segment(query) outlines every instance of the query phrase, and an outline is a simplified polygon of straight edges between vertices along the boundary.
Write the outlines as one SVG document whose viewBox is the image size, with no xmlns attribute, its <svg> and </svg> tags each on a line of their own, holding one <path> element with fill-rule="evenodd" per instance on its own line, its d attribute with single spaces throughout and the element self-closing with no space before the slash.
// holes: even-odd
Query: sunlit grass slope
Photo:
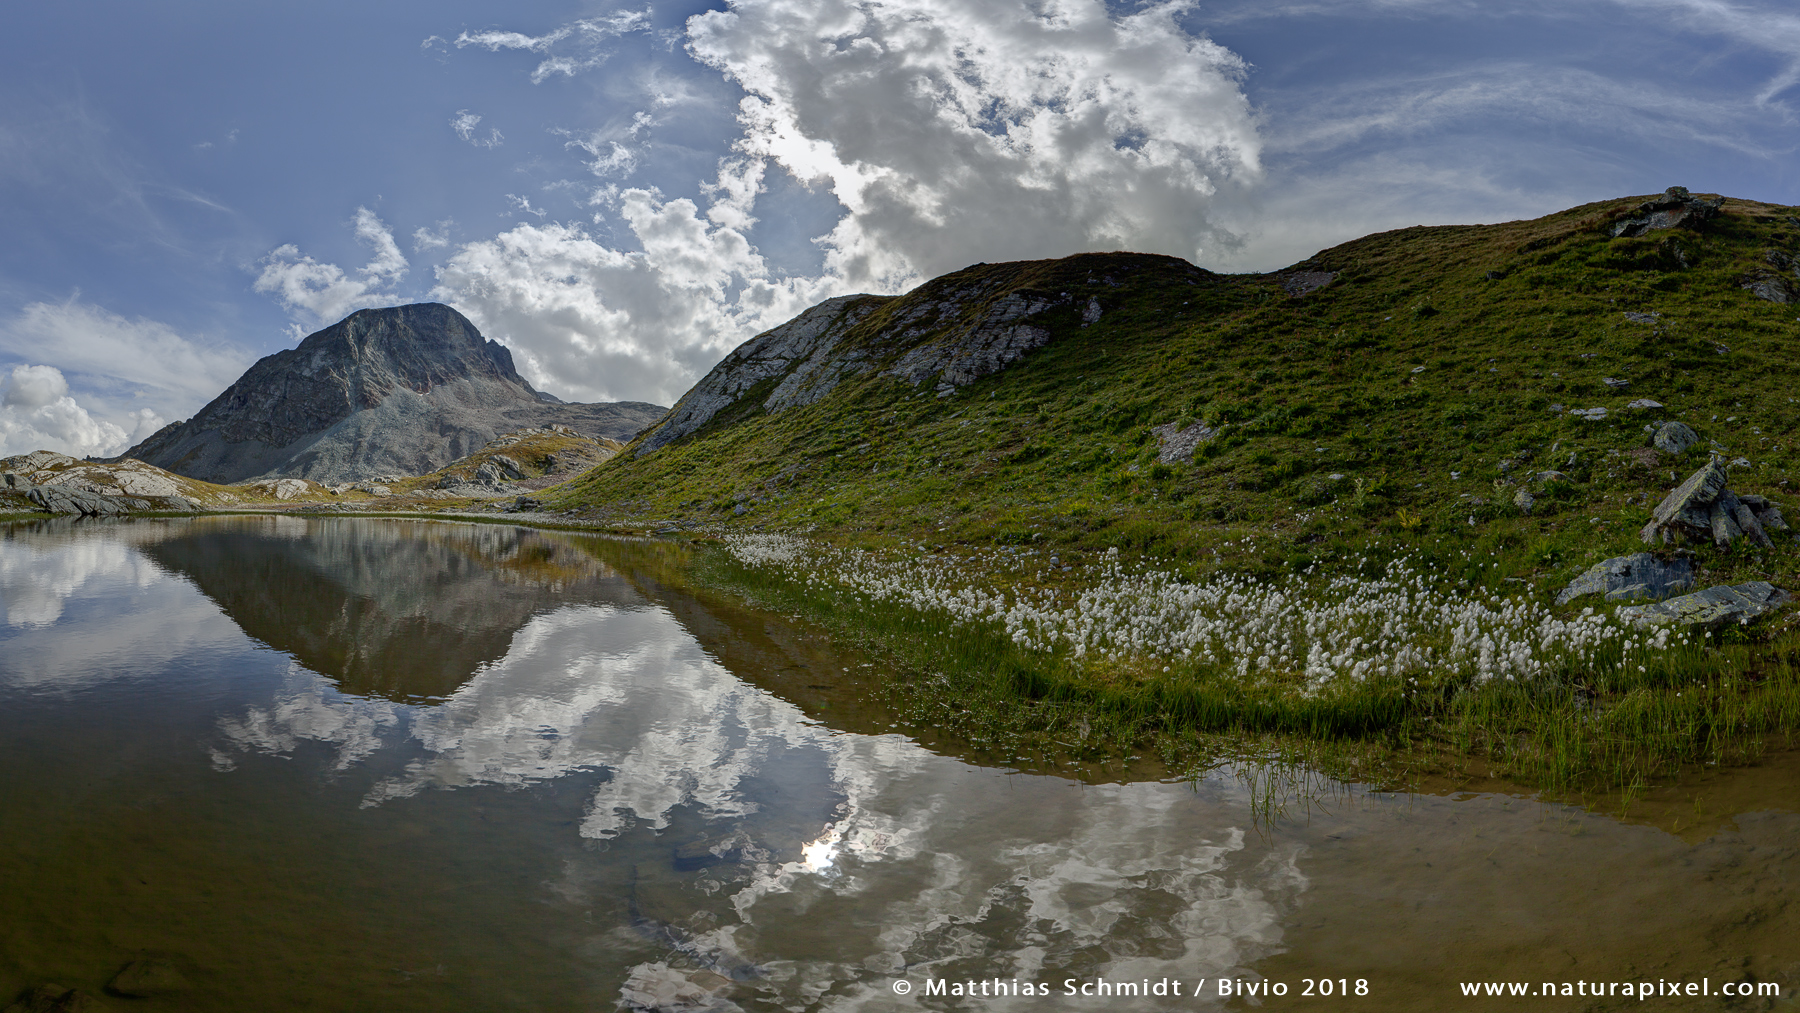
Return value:
<svg viewBox="0 0 1800 1013">
<path fill-rule="evenodd" d="M 1299 581 L 1306 609 L 1329 610 L 1333 575 L 1371 579 L 1396 561 L 1471 608 L 1534 609 L 1531 624 L 1572 622 L 1594 599 L 1553 607 L 1553 591 L 1597 559 L 1645 549 L 1636 534 L 1662 496 L 1716 450 L 1732 461 L 1731 488 L 1770 496 L 1793 519 L 1800 307 L 1759 298 L 1745 287 L 1800 251 L 1800 210 L 1731 199 L 1705 227 L 1611 239 L 1609 225 L 1633 214 L 1643 198 L 1623 198 L 1516 224 L 1411 228 L 1355 240 L 1273 275 L 1221 276 L 1169 258 L 1114 253 L 970 268 L 877 304 L 850 335 L 875 365 L 814 403 L 766 414 L 757 388 L 696 432 L 649 454 L 626 452 L 550 493 L 555 505 L 628 528 L 653 522 L 809 534 L 840 546 L 964 557 L 1010 552 L 968 586 L 1017 597 L 1059 588 L 1064 609 L 1114 560 L 1142 560 L 1175 580 Z M 1483 674 L 1482 666 L 1421 665 L 1420 673 L 1307 677 L 1298 634 L 1226 655 L 1140 650 L 1102 659 L 957 619 L 953 611 L 862 599 L 836 579 L 725 568 L 723 580 L 898 651 L 922 676 L 910 692 L 922 718 L 1012 751 L 1099 737 L 1126 752 L 1200 732 L 1449 749 L 1549 786 L 1633 786 L 1693 764 L 1754 755 L 1771 732 L 1786 740 L 1800 724 L 1793 615 L 1645 658 L 1563 656 L 1549 643 L 1532 648 L 1545 664 L 1539 675 Z M 934 332 L 899 335 L 884 326 L 917 304 L 978 287 L 984 299 L 1075 294 L 1039 317 L 1054 338 L 1009 367 L 947 395 L 880 375 L 882 365 Z M 1796 540 L 1782 535 L 1773 550 L 1693 545 L 1703 585 L 1762 578 L 1794 589 Z M 1160 462 L 1156 426 L 1217 428 L 1189 461 Z M 1651 449 L 1646 425 L 1683 420 L 1703 441 L 1681 458 Z M 1295 274 L 1333 272 L 1331 284 L 1294 297 Z M 983 307 L 941 313 L 939 330 L 959 326 Z M 1349 631 L 1319 630 L 1318 644 L 1347 642 Z M 1100 319 L 1083 324 L 1088 295 L 1099 301 Z M 1448 625 L 1421 643 L 1458 636 Z M 1605 407 L 1601 420 L 1572 412 Z"/>
<path fill-rule="evenodd" d="M 1635 209 L 1637 197 L 1585 206 L 1538 220 L 1489 226 L 1422 227 L 1379 234 L 1326 251 L 1291 270 L 1338 272 L 1333 284 L 1295 299 L 1285 293 L 1282 275 L 1209 276 L 1175 259 L 1118 254 L 973 267 L 893 300 L 859 327 L 872 335 L 908 300 L 928 299 L 973 275 L 1004 277 L 1007 291 L 1080 291 L 1100 298 L 1102 319 L 1084 328 L 1076 305 L 1044 314 L 1055 339 L 1014 366 L 944 397 L 870 371 L 816 403 L 771 414 L 729 409 L 700 432 L 647 456 L 628 451 L 561 488 L 562 502 L 619 519 L 659 519 L 832 533 L 923 535 L 935 541 L 1036 542 L 1081 552 L 1113 547 L 1208 566 L 1219 549 L 1235 569 L 1295 569 L 1359 546 L 1372 528 L 1431 542 L 1441 536 L 1506 550 L 1484 576 L 1560 575 L 1594 555 L 1635 549 L 1635 533 L 1663 492 L 1705 458 L 1700 449 L 1677 461 L 1647 450 L 1646 423 L 1675 417 L 1752 466 L 1734 471 L 1733 488 L 1784 497 L 1795 459 L 1797 307 L 1756 299 L 1740 282 L 1767 269 L 1766 249 L 1800 250 L 1795 209 L 1731 200 L 1705 231 L 1663 230 L 1638 239 L 1609 239 L 1604 226 Z M 1154 425 L 1202 421 L 1224 428 L 1190 463 L 1158 464 Z M 1521 479 L 1539 500 L 1528 518 L 1512 501 Z M 1550 409 L 1607 407 L 1598 423 Z M 1660 400 L 1667 410 L 1626 409 L 1638 398 Z M 1270 534 L 1242 551 L 1240 529 Z M 1546 470 L 1566 476 L 1534 484 L 1526 477 Z M 1602 383 L 1606 376 L 1631 382 L 1620 392 Z M 1626 314 L 1659 314 L 1646 324 Z"/>
</svg>

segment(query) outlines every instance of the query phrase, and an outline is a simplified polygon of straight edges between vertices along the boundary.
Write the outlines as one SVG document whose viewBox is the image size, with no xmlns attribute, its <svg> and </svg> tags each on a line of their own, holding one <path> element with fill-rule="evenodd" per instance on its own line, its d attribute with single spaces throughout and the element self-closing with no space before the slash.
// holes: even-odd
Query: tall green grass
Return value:
<svg viewBox="0 0 1800 1013">
<path fill-rule="evenodd" d="M 739 561 L 721 550 L 697 555 L 690 578 L 789 614 L 892 658 L 903 675 L 890 686 L 894 706 L 920 728 L 942 729 L 991 761 L 1051 770 L 1101 766 L 1148 752 L 1176 770 L 1228 760 L 1280 757 L 1350 779 L 1397 787 L 1423 772 L 1462 772 L 1478 761 L 1488 774 L 1567 796 L 1634 792 L 1678 777 L 1688 767 L 1752 762 L 1767 746 L 1789 747 L 1800 730 L 1800 674 L 1789 655 L 1760 642 L 1697 643 L 1627 660 L 1614 650 L 1538 683 L 1470 680 L 1448 676 L 1408 685 L 1393 677 L 1337 682 L 1314 694 L 1278 682 L 1241 680 L 1228 670 L 1191 663 L 1157 667 L 1023 649 L 994 627 L 957 621 L 947 613 L 870 600 L 823 582 L 808 582 Z"/>
</svg>

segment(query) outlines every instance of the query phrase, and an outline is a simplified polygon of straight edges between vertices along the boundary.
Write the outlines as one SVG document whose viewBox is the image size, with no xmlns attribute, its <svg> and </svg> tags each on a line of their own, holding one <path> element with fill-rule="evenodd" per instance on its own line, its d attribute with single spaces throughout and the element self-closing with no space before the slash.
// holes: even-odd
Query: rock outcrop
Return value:
<svg viewBox="0 0 1800 1013">
<path fill-rule="evenodd" d="M 1604 560 L 1589 568 L 1560 592 L 1554 601 L 1558 605 L 1565 605 L 1577 598 L 1592 594 L 1602 594 L 1607 602 L 1645 598 L 1660 599 L 1692 587 L 1694 582 L 1692 563 L 1686 557 L 1665 562 L 1646 552 Z"/>
<path fill-rule="evenodd" d="M 858 295 L 833 298 L 740 345 L 676 403 L 667 416 L 635 447 L 636 456 L 651 454 L 715 421 L 748 413 L 773 413 L 818 401 L 850 379 L 870 375 L 930 388 L 935 397 L 950 397 L 966 385 L 1003 370 L 1051 342 L 1058 327 L 1079 328 L 1099 323 L 1107 309 L 1106 299 L 1089 286 L 1117 287 L 1130 275 L 1158 273 L 1178 283 L 1199 284 L 1216 276 L 1176 258 L 1136 254 L 1086 254 L 1055 261 L 975 266 L 932 281 L 901 297 Z"/>
<path fill-rule="evenodd" d="M 644 403 L 568 404 L 546 400 L 518 374 L 508 349 L 483 337 L 467 319 L 449 306 L 429 303 L 360 311 L 302 341 L 298 347 L 265 357 L 191 419 L 167 427 L 124 454 L 186 476 L 223 484 L 261 477 L 305 478 L 324 483 L 352 482 L 383 474 L 425 474 L 466 455 L 502 432 L 561 423 L 593 436 L 628 440 L 664 414 L 664 408 Z"/>
<path fill-rule="evenodd" d="M 1708 630 L 1713 630 L 1729 625 L 1744 625 L 1778 608 L 1792 598 L 1787 592 L 1767 582 L 1755 581 L 1737 585 L 1712 587 L 1696 593 L 1651 604 L 1618 609 L 1617 618 L 1639 627 L 1653 627 L 1659 625 L 1676 625 Z"/>
<path fill-rule="evenodd" d="M 136 460 L 101 465 L 49 451 L 37 451 L 0 461 L 5 488 L 24 497 L 41 510 L 58 515 L 105 517 L 140 512 L 193 512 L 196 508 L 193 497 L 198 485 Z"/>
<path fill-rule="evenodd" d="M 1772 269 L 1760 269 L 1752 272 L 1741 280 L 1741 287 L 1750 291 L 1759 298 L 1780 304 L 1796 302 L 1796 280 L 1800 278 L 1800 259 L 1782 250 L 1770 248 L 1764 251 L 1764 260 Z"/>
<path fill-rule="evenodd" d="M 1706 200 L 1692 196 L 1686 187 L 1669 187 L 1662 195 L 1642 203 L 1636 208 L 1638 216 L 1613 223 L 1610 232 L 1614 238 L 1639 236 L 1652 231 L 1681 227 L 1692 229 L 1713 218 L 1717 217 L 1723 204 L 1723 197 Z"/>
<path fill-rule="evenodd" d="M 1652 519 L 1640 532 L 1641 540 L 1651 544 L 1669 544 L 1679 538 L 1711 538 L 1717 547 L 1726 548 L 1739 537 L 1747 537 L 1760 546 L 1772 546 L 1768 531 L 1787 531 L 1788 527 L 1778 508 L 1764 497 L 1753 495 L 1740 496 L 1727 489 L 1727 472 L 1722 464 L 1714 459 L 1698 470 L 1668 495 L 1654 511 Z"/>
<path fill-rule="evenodd" d="M 616 441 L 588 439 L 565 427 L 524 430 L 499 437 L 470 456 L 454 462 L 426 477 L 429 488 L 417 489 L 411 494 L 437 498 L 492 498 L 517 495 L 522 491 L 535 491 L 566 480 L 615 456 L 622 445 Z"/>
<path fill-rule="evenodd" d="M 1208 426 L 1203 423 L 1195 422 L 1184 429 L 1178 428 L 1176 422 L 1154 427 L 1151 431 L 1159 441 L 1158 462 L 1163 464 L 1190 463 L 1199 446 L 1216 438 L 1223 429 L 1223 425 L 1217 428 Z"/>
</svg>

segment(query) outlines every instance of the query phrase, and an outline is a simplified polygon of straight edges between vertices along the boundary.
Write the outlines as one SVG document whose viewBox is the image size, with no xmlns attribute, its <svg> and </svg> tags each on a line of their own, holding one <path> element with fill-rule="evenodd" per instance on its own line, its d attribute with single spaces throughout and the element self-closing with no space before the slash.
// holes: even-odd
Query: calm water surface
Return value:
<svg viewBox="0 0 1800 1013">
<path fill-rule="evenodd" d="M 1800 958 L 1800 766 L 1790 753 L 1655 795 L 1626 820 L 1492 790 L 1402 796 L 1315 781 L 1316 804 L 1258 825 L 1241 770 L 1190 783 L 1090 784 L 975 765 L 896 734 L 871 693 L 869 663 L 773 616 L 675 588 L 646 547 L 491 525 L 264 517 L 16 526 L 0 545 L 0 1000 L 47 981 L 98 993 L 127 961 L 156 958 L 177 968 L 187 988 L 159 998 L 107 1000 L 143 1010 L 615 1010 L 1202 1009 L 1253 1005 L 1217 997 L 1218 978 L 1287 982 L 1265 1008 L 1589 1009 L 1591 1000 L 1464 1000 L 1462 980 L 1782 979 L 1788 998 L 1728 1008 L 1793 1008 Z M 1055 995 L 961 1000 L 921 995 L 929 979 L 1048 984 Z M 1064 998 L 1062 981 L 1183 981 L 1181 998 Z M 1304 979 L 1367 979 L 1364 998 L 1301 998 Z M 1719 1000 L 1685 1000 L 1617 1008 L 1716 1008 Z"/>
</svg>

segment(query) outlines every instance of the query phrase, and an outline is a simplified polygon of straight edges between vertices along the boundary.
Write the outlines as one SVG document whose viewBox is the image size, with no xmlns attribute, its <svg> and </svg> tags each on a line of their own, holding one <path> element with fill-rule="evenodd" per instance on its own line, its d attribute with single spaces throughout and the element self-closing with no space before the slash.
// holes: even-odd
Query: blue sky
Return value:
<svg viewBox="0 0 1800 1013">
<path fill-rule="evenodd" d="M 509 347 L 532 382 L 567 399 L 672 401 L 735 344 L 820 299 L 850 291 L 896 292 L 969 263 L 1123 248 L 1175 254 L 1217 270 L 1270 270 L 1367 232 L 1424 223 L 1502 221 L 1671 185 L 1781 203 L 1800 203 L 1793 155 L 1800 142 L 1800 14 L 1790 5 L 1693 0 L 1110 3 L 1100 0 L 749 0 L 731 3 L 137 4 L 78 1 L 6 7 L 0 56 L 0 451 L 114 452 L 206 403 L 253 361 L 360 307 L 435 298 L 453 304 Z"/>
</svg>

